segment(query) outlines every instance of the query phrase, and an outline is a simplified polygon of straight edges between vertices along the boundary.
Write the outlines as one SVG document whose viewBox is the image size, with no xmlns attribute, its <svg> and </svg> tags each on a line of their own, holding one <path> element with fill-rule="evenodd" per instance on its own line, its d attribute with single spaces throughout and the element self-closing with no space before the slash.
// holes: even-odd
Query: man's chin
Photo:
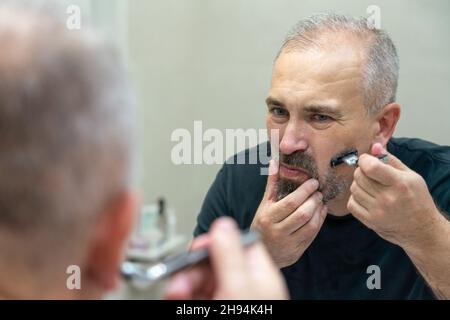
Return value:
<svg viewBox="0 0 450 320">
<path fill-rule="evenodd" d="M 285 179 L 292 182 L 296 183 L 300 185 L 309 179 L 310 179 L 310 176 L 308 172 L 304 170 L 298 169 L 293 169 L 289 168 L 282 164 L 281 163 L 279 170 L 279 175 L 281 179 Z"/>
</svg>

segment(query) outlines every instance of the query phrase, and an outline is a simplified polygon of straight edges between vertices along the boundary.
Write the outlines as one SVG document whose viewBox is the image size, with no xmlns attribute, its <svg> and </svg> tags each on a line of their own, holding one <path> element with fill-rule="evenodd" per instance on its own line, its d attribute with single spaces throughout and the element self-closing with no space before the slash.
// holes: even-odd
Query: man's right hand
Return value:
<svg viewBox="0 0 450 320">
<path fill-rule="evenodd" d="M 287 267 L 295 263 L 309 246 L 317 235 L 324 221 L 327 214 L 327 208 L 322 201 L 322 195 L 318 190 L 319 184 L 317 180 L 313 179 L 309 179 L 301 185 L 293 192 L 277 202 L 277 183 L 279 178 L 278 167 L 273 159 L 270 163 L 268 179 L 264 195 L 250 227 L 259 231 L 263 241 L 273 259 L 279 268 Z"/>
</svg>

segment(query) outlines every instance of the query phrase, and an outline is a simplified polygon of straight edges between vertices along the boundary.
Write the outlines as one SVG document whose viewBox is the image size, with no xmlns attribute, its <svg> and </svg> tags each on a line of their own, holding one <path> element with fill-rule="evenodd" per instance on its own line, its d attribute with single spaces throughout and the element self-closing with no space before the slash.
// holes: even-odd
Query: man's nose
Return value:
<svg viewBox="0 0 450 320">
<path fill-rule="evenodd" d="M 290 123 L 286 128 L 282 137 L 279 148 L 281 153 L 288 155 L 293 153 L 297 151 L 305 151 L 308 146 L 306 139 L 304 127 L 303 129 L 301 125 Z"/>
</svg>

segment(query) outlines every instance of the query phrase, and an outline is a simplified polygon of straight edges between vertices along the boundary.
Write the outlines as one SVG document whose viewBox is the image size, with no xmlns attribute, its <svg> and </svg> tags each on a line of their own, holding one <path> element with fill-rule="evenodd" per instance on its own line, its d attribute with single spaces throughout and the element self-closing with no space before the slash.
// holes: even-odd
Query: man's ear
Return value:
<svg viewBox="0 0 450 320">
<path fill-rule="evenodd" d="M 125 249 L 130 235 L 134 226 L 138 201 L 136 195 L 128 191 L 124 191 L 114 199 L 107 207 L 98 220 L 94 230 L 94 235 L 89 245 L 89 251 L 85 268 L 87 269 L 85 274 L 94 285 L 103 291 L 108 291 L 114 289 L 117 285 L 120 278 L 119 270 L 124 257 Z"/>
<path fill-rule="evenodd" d="M 390 103 L 381 110 L 376 117 L 377 123 L 378 124 L 377 128 L 377 132 L 375 132 L 374 142 L 378 142 L 385 146 L 394 133 L 397 123 L 400 117 L 400 112 L 401 110 L 399 104 L 395 103 Z"/>
</svg>

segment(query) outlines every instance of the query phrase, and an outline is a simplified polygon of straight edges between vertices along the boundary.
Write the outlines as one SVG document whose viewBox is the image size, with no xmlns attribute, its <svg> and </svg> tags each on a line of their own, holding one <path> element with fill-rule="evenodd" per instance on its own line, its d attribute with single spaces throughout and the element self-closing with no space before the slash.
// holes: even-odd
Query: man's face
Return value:
<svg viewBox="0 0 450 320">
<path fill-rule="evenodd" d="M 351 48 L 344 47 L 331 50 L 318 50 L 294 51 L 282 53 L 277 60 L 273 71 L 271 88 L 266 102 L 268 107 L 267 129 L 279 129 L 280 164 L 278 194 L 279 199 L 294 191 L 297 187 L 310 178 L 318 178 L 325 203 L 340 196 L 348 198 L 348 189 L 351 183 L 353 170 L 344 164 L 332 169 L 330 163 L 331 158 L 351 148 L 356 148 L 360 153 L 367 152 L 371 146 L 376 129 L 376 120 L 366 114 L 361 88 L 362 80 L 361 72 L 363 56 Z"/>
</svg>

